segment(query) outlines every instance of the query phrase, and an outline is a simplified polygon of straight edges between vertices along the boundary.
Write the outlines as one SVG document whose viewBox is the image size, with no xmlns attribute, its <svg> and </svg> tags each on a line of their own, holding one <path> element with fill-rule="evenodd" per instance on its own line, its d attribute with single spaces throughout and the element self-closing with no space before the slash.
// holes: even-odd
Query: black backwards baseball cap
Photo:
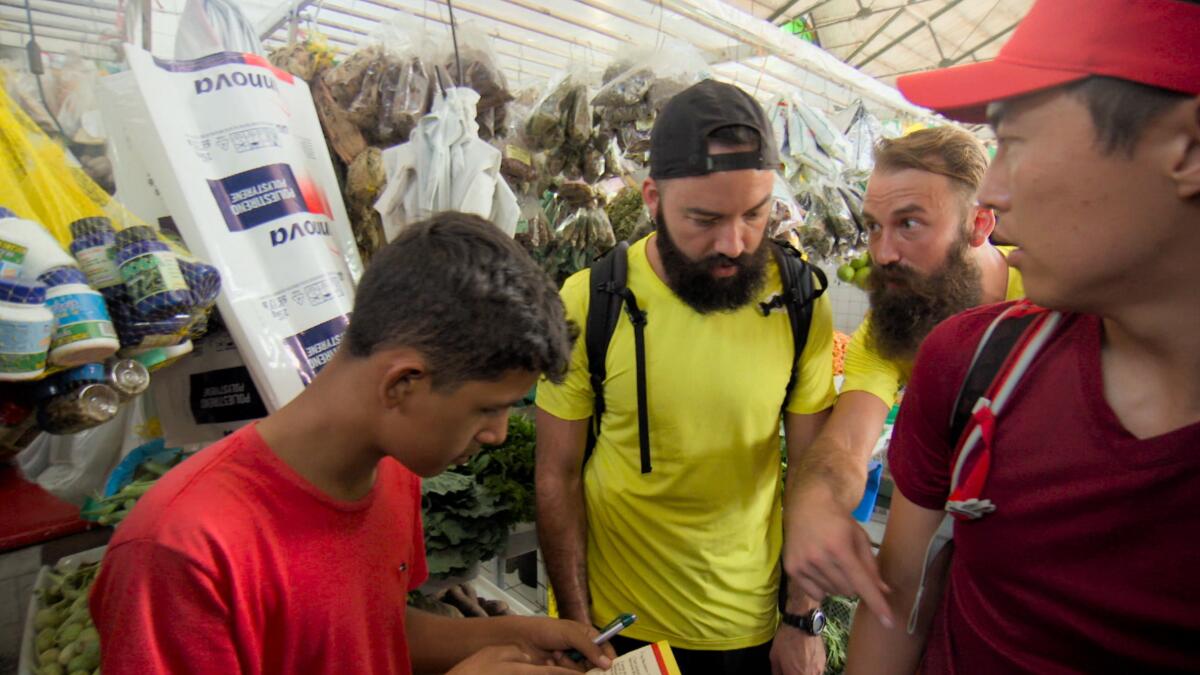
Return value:
<svg viewBox="0 0 1200 675">
<path fill-rule="evenodd" d="M 671 98 L 659 114 L 652 130 L 650 164 L 650 177 L 657 180 L 701 176 L 719 172 L 742 170 L 778 170 L 781 163 L 772 127 L 762 107 L 748 94 L 736 86 L 711 80 L 704 80 Z M 758 151 L 709 155 L 709 137 L 719 129 L 734 126 L 748 127 L 758 133 L 761 142 Z"/>
</svg>

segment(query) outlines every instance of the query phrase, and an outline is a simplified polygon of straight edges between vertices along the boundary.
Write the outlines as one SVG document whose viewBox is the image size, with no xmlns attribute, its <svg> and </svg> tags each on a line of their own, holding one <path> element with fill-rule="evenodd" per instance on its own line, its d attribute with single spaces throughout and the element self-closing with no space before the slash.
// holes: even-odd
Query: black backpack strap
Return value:
<svg viewBox="0 0 1200 675">
<path fill-rule="evenodd" d="M 815 301 L 824 294 L 828 286 L 827 278 L 822 270 L 804 260 L 802 254 L 788 243 L 772 239 L 773 252 L 779 269 L 783 292 L 769 302 L 759 304 L 765 317 L 774 309 L 781 306 L 786 307 L 791 325 L 794 350 L 792 364 L 783 404 L 785 410 L 796 383 L 796 371 L 806 344 L 811 325 Z"/>
<path fill-rule="evenodd" d="M 993 322 L 980 342 L 954 404 L 949 429 L 950 442 L 957 447 L 978 400 L 983 397 L 1001 371 L 1002 367 L 1029 327 L 1038 319 L 1038 313 L 1026 313 L 1013 316 L 1002 316 Z"/>
<path fill-rule="evenodd" d="M 608 346 L 615 331 L 623 306 L 629 315 L 634 328 L 638 406 L 639 439 L 643 474 L 651 472 L 645 358 L 644 329 L 647 315 L 640 308 L 633 293 L 627 287 L 628 265 L 627 256 L 628 242 L 622 242 L 595 261 L 591 269 L 589 305 L 585 329 L 585 340 L 590 382 L 595 399 L 593 416 L 589 428 L 584 462 L 590 457 L 601 429 L 601 419 L 606 409 L 604 390 Z"/>
</svg>

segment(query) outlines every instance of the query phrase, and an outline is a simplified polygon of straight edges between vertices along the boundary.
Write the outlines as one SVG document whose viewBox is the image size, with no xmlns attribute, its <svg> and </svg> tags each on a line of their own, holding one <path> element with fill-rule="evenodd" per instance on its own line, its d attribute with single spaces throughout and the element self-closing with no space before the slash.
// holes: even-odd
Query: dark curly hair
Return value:
<svg viewBox="0 0 1200 675">
<path fill-rule="evenodd" d="M 526 252 L 492 223 L 467 213 L 445 212 L 407 227 L 396 239 L 376 253 L 361 280 L 346 341 L 350 356 L 366 357 L 385 347 L 406 346 L 417 350 L 427 358 L 435 387 L 448 390 L 468 381 L 492 381 L 513 370 L 543 373 L 556 382 L 566 375 L 576 330 L 567 321 L 556 287 Z"/>
</svg>

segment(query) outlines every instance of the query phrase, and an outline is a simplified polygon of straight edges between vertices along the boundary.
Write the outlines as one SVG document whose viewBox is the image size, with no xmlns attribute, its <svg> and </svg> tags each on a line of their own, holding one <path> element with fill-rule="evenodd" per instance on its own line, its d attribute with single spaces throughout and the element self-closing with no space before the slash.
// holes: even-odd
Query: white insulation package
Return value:
<svg viewBox="0 0 1200 675">
<path fill-rule="evenodd" d="M 137 153 L 188 248 L 220 269 L 223 285 L 217 306 L 269 409 L 274 411 L 295 397 L 333 356 L 347 327 L 362 266 L 308 85 L 256 55 L 226 52 L 191 61 L 164 61 L 126 44 L 136 92 L 116 105 L 126 139 L 125 150 Z"/>
</svg>

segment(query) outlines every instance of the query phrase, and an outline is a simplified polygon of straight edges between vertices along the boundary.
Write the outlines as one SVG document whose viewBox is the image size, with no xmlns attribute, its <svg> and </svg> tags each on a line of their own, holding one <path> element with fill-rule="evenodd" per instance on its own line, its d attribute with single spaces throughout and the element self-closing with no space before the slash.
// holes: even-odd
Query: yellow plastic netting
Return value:
<svg viewBox="0 0 1200 675">
<path fill-rule="evenodd" d="M 0 69 L 0 206 L 8 209 L 20 217 L 40 223 L 66 248 L 71 240 L 69 225 L 80 218 L 100 216 L 108 216 L 116 229 L 146 224 L 114 200 L 69 157 L 61 146 L 44 133 L 8 94 L 3 84 L 8 74 Z"/>
</svg>

